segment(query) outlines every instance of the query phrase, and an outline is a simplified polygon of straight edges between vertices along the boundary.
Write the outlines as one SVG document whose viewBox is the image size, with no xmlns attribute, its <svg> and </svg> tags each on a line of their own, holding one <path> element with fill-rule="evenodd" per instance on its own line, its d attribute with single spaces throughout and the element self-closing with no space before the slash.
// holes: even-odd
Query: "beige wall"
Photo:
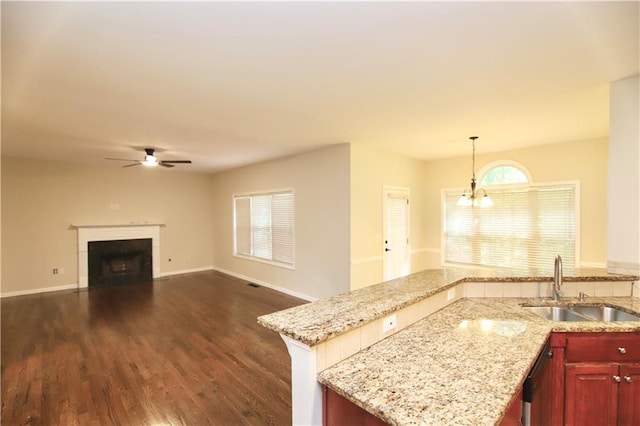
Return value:
<svg viewBox="0 0 640 426">
<path fill-rule="evenodd" d="M 359 144 L 352 144 L 351 167 L 351 289 L 355 289 L 383 281 L 383 246 L 382 242 L 383 222 L 383 186 L 403 187 L 410 189 L 410 223 L 411 273 L 427 267 L 426 259 L 425 218 L 425 194 L 423 162 L 387 152 L 378 151 Z"/>
<path fill-rule="evenodd" d="M 410 220 L 411 272 L 440 266 L 441 190 L 467 187 L 470 177 L 470 156 L 425 162 L 371 149 L 357 144 L 343 144 L 300 155 L 240 168 L 211 176 L 160 169 L 92 167 L 61 163 L 2 158 L 2 294 L 73 285 L 77 283 L 76 231 L 68 227 L 72 224 L 109 224 L 147 221 L 167 223 L 161 231 L 161 270 L 163 274 L 211 267 L 309 299 L 326 297 L 382 281 L 382 195 L 384 185 L 409 188 L 411 193 Z M 518 161 L 529 169 L 535 182 L 579 180 L 581 184 L 581 259 L 583 264 L 603 266 L 606 262 L 606 210 L 608 141 L 603 138 L 477 156 L 477 171 L 490 162 L 503 159 Z M 293 187 L 296 199 L 296 271 L 233 257 L 232 212 L 232 194 Z M 53 267 L 65 269 L 65 275 L 51 275 Z"/>
<path fill-rule="evenodd" d="M 603 267 L 606 263 L 606 218 L 608 138 L 601 139 L 564 143 L 496 153 L 476 155 L 476 170 L 478 171 L 488 163 L 499 160 L 512 160 L 521 163 L 531 172 L 534 182 L 539 183 L 556 181 L 579 180 L 581 190 L 581 254 L 580 258 L 583 266 L 596 266 Z M 469 186 L 470 178 L 471 153 L 466 157 L 425 162 L 425 168 L 427 187 L 427 210 L 425 214 L 426 221 L 427 247 L 439 249 L 441 236 L 441 189 L 463 188 Z M 478 152 L 482 152 L 481 138 L 476 146 Z"/>
<path fill-rule="evenodd" d="M 350 176 L 349 165 L 350 149 L 348 144 L 341 144 L 308 153 L 235 169 L 214 175 L 211 196 L 214 204 L 213 227 L 212 237 L 214 242 L 213 264 L 216 269 L 308 299 L 323 298 L 349 290 L 350 216 Z M 232 195 L 238 193 L 246 193 L 289 188 L 294 189 L 295 205 L 295 270 L 288 269 L 240 258 L 233 256 Z"/>
<path fill-rule="evenodd" d="M 162 274 L 210 267 L 212 258 L 211 221 L 213 206 L 210 194 L 211 177 L 203 174 L 186 173 L 179 170 L 85 166 L 67 163 L 2 158 L 2 294 L 6 294 L 73 285 L 77 284 L 77 232 L 69 226 L 73 224 L 118 224 L 134 222 L 155 222 L 167 224 L 161 229 L 160 244 L 161 261 L 160 268 Z M 64 274 L 52 275 L 52 268 L 64 268 Z"/>
<path fill-rule="evenodd" d="M 611 83 L 610 99 L 610 132 L 608 190 L 608 230 L 607 253 L 608 267 L 613 272 L 640 273 L 640 77 L 636 76 Z"/>
</svg>

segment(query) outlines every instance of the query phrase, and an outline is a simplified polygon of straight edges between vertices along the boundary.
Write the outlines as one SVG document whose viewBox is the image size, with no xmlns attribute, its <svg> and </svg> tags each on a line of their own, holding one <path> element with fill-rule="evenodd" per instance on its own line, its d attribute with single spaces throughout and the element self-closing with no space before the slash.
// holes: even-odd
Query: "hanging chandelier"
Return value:
<svg viewBox="0 0 640 426">
<path fill-rule="evenodd" d="M 472 142 L 473 149 L 472 154 L 472 176 L 470 188 L 466 188 L 456 204 L 458 206 L 469 206 L 490 207 L 494 205 L 494 203 L 489 196 L 484 188 L 476 189 L 475 164 L 475 140 L 479 138 L 476 136 L 471 136 L 470 138 Z"/>
</svg>

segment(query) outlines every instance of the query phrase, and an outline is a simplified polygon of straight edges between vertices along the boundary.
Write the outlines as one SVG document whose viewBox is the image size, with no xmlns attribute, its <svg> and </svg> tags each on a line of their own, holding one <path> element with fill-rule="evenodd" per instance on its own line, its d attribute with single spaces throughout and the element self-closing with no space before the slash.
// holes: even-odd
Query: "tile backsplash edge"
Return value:
<svg viewBox="0 0 640 426">
<path fill-rule="evenodd" d="M 465 297 L 470 298 L 501 297 L 532 298 L 545 298 L 552 297 L 553 293 L 553 283 L 548 281 L 541 282 L 469 282 L 465 283 Z M 579 293 L 585 293 L 586 296 L 595 297 L 640 297 L 640 284 L 636 281 L 565 281 L 561 289 L 565 297 L 578 297 Z"/>
<path fill-rule="evenodd" d="M 416 322 L 463 298 L 507 297 L 526 298 L 546 298 L 552 296 L 552 282 L 467 282 L 458 284 L 446 290 L 436 293 L 421 301 L 403 308 L 395 312 L 398 322 L 397 327 L 387 333 L 381 331 L 384 318 L 380 318 L 337 337 L 322 343 L 316 347 L 318 356 L 316 365 L 317 371 L 321 371 L 334 365 L 352 355 L 402 330 Z M 588 296 L 605 297 L 640 297 L 640 283 L 636 281 L 608 281 L 586 282 L 564 282 L 563 289 L 566 297 L 578 297 L 578 292 L 585 292 Z"/>
</svg>

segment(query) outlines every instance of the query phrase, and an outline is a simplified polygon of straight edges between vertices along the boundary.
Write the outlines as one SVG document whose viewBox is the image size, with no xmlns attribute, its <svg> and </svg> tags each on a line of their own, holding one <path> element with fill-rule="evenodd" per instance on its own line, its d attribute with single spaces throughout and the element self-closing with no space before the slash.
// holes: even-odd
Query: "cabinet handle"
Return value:
<svg viewBox="0 0 640 426">
<path fill-rule="evenodd" d="M 626 349 L 623 347 L 618 347 L 618 352 L 621 354 L 626 354 Z"/>
<path fill-rule="evenodd" d="M 622 382 L 621 381 L 621 377 L 617 375 L 614 375 L 613 378 L 614 381 L 618 383 Z"/>
<path fill-rule="evenodd" d="M 624 378 L 627 383 L 631 383 L 632 382 L 632 378 L 629 376 L 625 376 Z"/>
</svg>

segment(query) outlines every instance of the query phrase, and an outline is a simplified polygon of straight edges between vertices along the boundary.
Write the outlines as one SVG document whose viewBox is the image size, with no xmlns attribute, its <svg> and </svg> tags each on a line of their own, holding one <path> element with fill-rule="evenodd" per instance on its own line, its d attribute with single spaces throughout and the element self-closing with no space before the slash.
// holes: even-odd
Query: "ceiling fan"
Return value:
<svg viewBox="0 0 640 426">
<path fill-rule="evenodd" d="M 167 167 L 169 168 L 174 167 L 174 164 L 192 164 L 191 160 L 164 160 L 160 161 L 154 154 L 155 150 L 154 148 L 145 148 L 144 150 L 146 154 L 143 160 L 135 160 L 115 158 L 105 158 L 106 160 L 125 161 L 132 162 L 132 164 L 125 165 L 122 167 L 130 167 L 140 165 L 151 167 L 158 166 Z"/>
</svg>

